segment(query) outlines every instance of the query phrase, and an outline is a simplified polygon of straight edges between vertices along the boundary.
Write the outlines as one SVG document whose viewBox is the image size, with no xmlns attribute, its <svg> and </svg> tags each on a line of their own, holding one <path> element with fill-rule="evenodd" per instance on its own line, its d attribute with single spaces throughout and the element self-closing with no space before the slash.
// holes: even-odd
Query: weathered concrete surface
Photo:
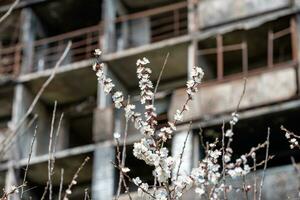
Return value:
<svg viewBox="0 0 300 200">
<path fill-rule="evenodd" d="M 109 145 L 104 146 L 100 146 L 95 150 L 94 155 L 93 171 L 92 190 L 92 197 L 93 199 L 102 200 L 112 199 L 114 191 L 114 179 L 115 181 L 114 172 L 115 170 L 113 165 L 111 164 L 111 160 L 113 160 L 115 155 L 115 151 L 114 147 Z"/>
<path fill-rule="evenodd" d="M 296 79 L 296 73 L 294 68 L 286 68 L 282 69 L 277 69 L 273 71 L 265 72 L 259 75 L 248 77 L 247 83 L 246 92 L 241 103 L 240 108 L 243 109 L 272 103 L 289 99 L 296 95 L 297 88 Z M 188 121 L 192 119 L 198 119 L 204 117 L 223 113 L 233 111 L 235 110 L 242 93 L 244 83 L 244 79 L 241 79 L 213 85 L 202 86 L 194 97 L 195 100 L 189 104 L 190 110 L 185 115 L 185 120 Z M 176 110 L 182 105 L 183 105 L 186 98 L 186 93 L 185 89 L 180 89 L 175 91 L 172 97 L 170 108 L 168 114 L 171 119 Z"/>
<path fill-rule="evenodd" d="M 93 138 L 94 142 L 98 142 L 102 140 L 112 139 L 112 135 L 114 130 L 114 110 L 112 106 L 110 106 L 103 109 L 98 109 L 97 107 L 94 111 L 93 130 Z"/>
<path fill-rule="evenodd" d="M 290 1 L 288 0 L 241 0 L 206 0 L 204 1 L 199 1 L 198 6 L 198 16 L 199 26 L 202 28 L 228 22 L 242 18 L 248 17 L 282 8 L 284 8 L 290 5 Z"/>
</svg>

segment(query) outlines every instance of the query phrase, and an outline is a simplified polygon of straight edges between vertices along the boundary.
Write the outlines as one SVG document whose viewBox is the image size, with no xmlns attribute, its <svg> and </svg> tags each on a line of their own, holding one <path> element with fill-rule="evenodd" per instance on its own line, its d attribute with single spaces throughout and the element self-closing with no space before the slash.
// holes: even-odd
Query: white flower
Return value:
<svg viewBox="0 0 300 200">
<path fill-rule="evenodd" d="M 195 190 L 195 192 L 201 196 L 204 194 L 205 194 L 205 190 L 202 188 L 198 188 L 198 186 Z"/>
<path fill-rule="evenodd" d="M 204 73 L 202 69 L 202 68 L 195 66 L 192 68 L 191 75 L 193 79 L 196 83 L 201 83 L 202 79 L 204 75 Z"/>
<path fill-rule="evenodd" d="M 119 139 L 121 135 L 119 134 L 121 133 L 115 132 L 113 135 L 115 139 Z"/>
<path fill-rule="evenodd" d="M 106 78 L 108 79 L 105 79 L 104 84 L 104 92 L 107 94 L 109 94 L 114 87 L 116 85 L 113 84 L 111 79 L 110 78 Z"/>
<path fill-rule="evenodd" d="M 226 137 L 232 137 L 233 135 L 233 131 L 230 129 L 228 129 L 225 134 Z"/>
<path fill-rule="evenodd" d="M 122 107 L 122 103 L 124 99 L 122 92 L 118 91 L 114 93 L 112 97 L 114 104 L 115 102 L 115 106 L 116 108 L 120 108 Z"/>
<path fill-rule="evenodd" d="M 183 115 L 180 110 L 177 109 L 175 115 L 174 114 L 174 119 L 177 121 L 183 121 Z"/>
<path fill-rule="evenodd" d="M 103 52 L 99 49 L 95 49 L 94 54 L 96 56 L 100 56 L 102 53 Z"/>
<path fill-rule="evenodd" d="M 285 136 L 288 140 L 290 138 L 290 134 L 287 132 L 286 131 Z"/>
<path fill-rule="evenodd" d="M 233 125 L 234 125 L 238 122 L 239 118 L 238 119 L 239 115 L 238 114 L 234 112 L 233 114 L 232 112 L 232 119 L 230 120 L 230 124 Z"/>
<path fill-rule="evenodd" d="M 145 57 L 142 59 L 138 59 L 136 63 L 137 66 L 149 64 L 151 62 L 146 58 Z"/>
<path fill-rule="evenodd" d="M 140 178 L 138 177 L 134 178 L 132 180 L 135 185 L 139 186 L 142 182 Z"/>
<path fill-rule="evenodd" d="M 66 192 L 67 194 L 71 194 L 73 192 L 69 189 L 67 189 Z"/>
<path fill-rule="evenodd" d="M 97 69 L 97 65 L 99 65 L 95 62 L 92 67 L 95 72 Z"/>
<path fill-rule="evenodd" d="M 155 194 L 155 199 L 158 200 L 168 200 L 168 194 L 166 190 L 164 189 L 160 189 L 156 191 Z"/>
<path fill-rule="evenodd" d="M 133 116 L 134 112 L 133 110 L 135 109 L 135 105 L 129 104 L 128 103 L 124 109 L 125 111 L 125 117 L 127 118 L 131 118 Z"/>
<path fill-rule="evenodd" d="M 148 191 L 149 185 L 146 183 L 141 183 L 138 189 L 138 196 L 143 197 L 143 195 L 146 194 L 144 193 Z"/>
<path fill-rule="evenodd" d="M 127 167 L 123 167 L 125 168 L 122 168 L 122 172 L 127 173 L 131 170 Z"/>
</svg>

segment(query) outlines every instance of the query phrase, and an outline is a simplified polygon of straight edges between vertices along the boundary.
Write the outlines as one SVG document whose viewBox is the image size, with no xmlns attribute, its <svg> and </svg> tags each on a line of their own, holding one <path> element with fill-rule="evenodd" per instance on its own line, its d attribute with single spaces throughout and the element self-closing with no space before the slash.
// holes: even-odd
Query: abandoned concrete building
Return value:
<svg viewBox="0 0 300 200">
<path fill-rule="evenodd" d="M 244 85 L 244 77 L 247 77 L 247 89 L 240 106 L 240 120 L 235 129 L 234 150 L 238 154 L 247 152 L 250 148 L 265 139 L 268 127 L 272 128 L 270 152 L 276 156 L 269 164 L 266 177 L 263 199 L 285 199 L 296 192 L 297 185 L 290 159 L 291 154 L 300 163 L 300 151 L 290 150 L 280 130 L 280 124 L 285 126 L 296 133 L 300 133 L 299 120 L 300 114 L 299 83 L 300 35 L 300 0 L 159 0 L 147 1 L 125 0 L 21 0 L 14 11 L 0 26 L 0 141 L 7 137 L 4 132 L 20 120 L 44 82 L 51 74 L 51 70 L 64 50 L 68 41 L 72 41 L 71 50 L 57 71 L 55 78 L 47 88 L 27 121 L 33 121 L 32 125 L 20 131 L 13 146 L 5 152 L 0 163 L 0 189 L 19 183 L 23 178 L 34 130 L 37 126 L 37 135 L 27 176 L 29 188 L 24 195 L 33 199 L 40 199 L 48 179 L 47 168 L 49 135 L 54 102 L 57 101 L 57 117 L 64 113 L 55 155 L 56 159 L 53 181 L 54 192 L 59 189 L 60 169 L 64 168 L 64 185 L 68 184 L 77 168 L 87 155 L 92 158 L 80 173 L 78 184 L 72 192 L 71 199 L 83 199 L 85 189 L 89 188 L 92 198 L 101 200 L 112 199 L 117 187 L 117 172 L 111 163 L 115 158 L 115 144 L 113 140 L 113 133 L 123 131 L 125 122 L 122 112 L 114 109 L 109 98 L 104 95 L 91 68 L 93 61 L 93 49 L 98 48 L 104 51 L 102 58 L 107 70 L 122 91 L 131 96 L 132 101 L 138 102 L 138 85 L 135 63 L 138 58 L 147 57 L 153 70 L 152 81 L 156 82 L 167 53 L 169 57 L 156 96 L 156 102 L 159 123 L 163 125 L 172 117 L 177 107 L 183 103 L 185 95 L 185 84 L 192 66 L 197 65 L 203 67 L 205 74 L 205 79 L 192 104 L 192 109 L 186 114 L 185 119 L 169 144 L 172 154 L 178 154 L 188 129 L 189 120 L 193 121 L 193 134 L 189 137 L 185 153 L 183 170 L 189 171 L 203 155 L 198 134 L 201 129 L 205 140 L 220 136 L 223 121 L 228 122 L 239 101 Z M 145 181 L 151 182 L 151 169 L 145 168 L 142 162 L 134 158 L 130 152 L 133 143 L 142 136 L 130 126 L 129 130 L 127 164 L 132 169 L 131 176 L 139 176 Z M 6 12 L 13 0 L 1 0 L 0 5 L 0 12 Z M 264 153 L 258 155 L 258 159 L 263 159 Z M 131 184 L 132 190 L 137 189 Z"/>
</svg>

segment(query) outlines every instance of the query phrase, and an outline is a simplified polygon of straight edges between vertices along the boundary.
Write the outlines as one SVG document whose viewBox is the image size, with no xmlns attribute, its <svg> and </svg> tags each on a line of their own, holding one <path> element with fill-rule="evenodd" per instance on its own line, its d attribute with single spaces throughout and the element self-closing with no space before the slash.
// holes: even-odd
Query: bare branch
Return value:
<svg viewBox="0 0 300 200">
<path fill-rule="evenodd" d="M 20 1 L 21 0 L 16 0 L 10 7 L 6 13 L 0 18 L 0 23 L 2 23 L 11 13 L 15 8 Z"/>
<path fill-rule="evenodd" d="M 73 176 L 73 177 L 69 185 L 68 186 L 67 190 L 65 192 L 63 199 L 67 199 L 67 197 L 70 193 L 71 195 L 71 190 L 73 186 L 77 184 L 77 179 L 81 170 L 82 170 L 85 165 L 89 160 L 91 158 L 87 157 L 86 157 L 82 164 L 80 166 L 77 170 Z"/>
<path fill-rule="evenodd" d="M 23 181 L 23 185 L 26 185 L 26 178 L 30 162 L 32 154 L 34 144 L 36 137 L 37 130 L 37 126 L 36 125 L 35 129 L 31 144 L 30 149 L 29 155 L 25 171 Z M 22 187 L 21 190 L 21 200 L 23 195 L 24 189 L 24 187 Z"/>
<path fill-rule="evenodd" d="M 52 171 L 53 153 L 52 151 L 53 147 L 52 145 L 53 139 L 54 126 L 56 113 L 57 105 L 57 101 L 55 101 L 53 111 L 51 125 L 50 130 L 49 143 L 48 152 L 49 150 L 48 167 L 48 173 L 49 191 L 49 200 L 52 200 Z"/>
<path fill-rule="evenodd" d="M 64 173 L 64 169 L 62 167 L 61 171 L 60 184 L 58 198 L 58 200 L 61 200 L 61 198 L 63 186 Z"/>
<path fill-rule="evenodd" d="M 162 77 L 163 72 L 168 60 L 169 55 L 169 51 L 166 56 L 162 67 L 157 81 L 156 84 L 153 94 L 154 96 L 152 99 L 152 105 L 154 105 L 155 99 L 155 95 L 157 92 L 160 81 Z"/>
<path fill-rule="evenodd" d="M 269 153 L 270 137 L 270 128 L 268 128 L 267 138 L 266 143 L 266 153 L 264 167 L 263 171 L 262 178 L 260 186 L 259 196 L 258 199 L 261 200 L 262 194 L 262 190 L 264 182 L 266 167 L 267 169 L 267 165 L 269 158 Z"/>
</svg>

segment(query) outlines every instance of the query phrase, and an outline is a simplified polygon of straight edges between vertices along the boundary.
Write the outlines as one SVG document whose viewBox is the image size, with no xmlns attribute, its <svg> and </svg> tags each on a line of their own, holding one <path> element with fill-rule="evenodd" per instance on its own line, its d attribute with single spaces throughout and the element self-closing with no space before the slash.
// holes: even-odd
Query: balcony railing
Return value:
<svg viewBox="0 0 300 200">
<path fill-rule="evenodd" d="M 18 74 L 23 60 L 25 56 L 29 56 L 26 57 L 29 69 L 23 70 L 27 72 L 41 71 L 54 66 L 55 63 L 62 53 L 68 41 L 72 41 L 72 46 L 69 54 L 64 63 L 70 63 L 91 58 L 93 49 L 100 47 L 100 39 L 102 35 L 103 26 L 102 22 L 101 24 L 50 37 L 38 40 L 33 43 L 33 51 L 30 55 L 23 55 L 25 45 L 19 44 L 15 46 L 0 49 L 0 74 Z M 115 25 L 126 23 L 130 23 L 141 18 L 146 18 L 150 23 L 149 32 L 150 30 L 150 35 L 149 42 L 154 42 L 182 35 L 187 33 L 187 2 L 181 2 L 174 4 L 157 8 L 118 17 L 114 22 Z M 130 31 L 134 33 L 135 29 Z"/>
<path fill-rule="evenodd" d="M 211 56 L 215 56 L 216 66 L 216 77 L 207 82 L 213 82 L 227 80 L 235 78 L 239 78 L 250 75 L 252 73 L 257 74 L 257 72 L 262 71 L 269 70 L 279 66 L 289 66 L 297 64 L 298 60 L 297 57 L 296 30 L 295 19 L 291 17 L 290 22 L 290 26 L 286 28 L 276 32 L 271 29 L 268 31 L 266 59 L 267 59 L 267 66 L 262 66 L 257 68 L 251 69 L 249 68 L 248 57 L 248 43 L 245 39 L 240 43 L 225 45 L 223 43 L 223 35 L 216 35 L 216 48 L 199 49 L 196 56 L 205 56 L 209 55 Z M 274 42 L 286 36 L 290 36 L 290 42 L 291 48 L 290 50 L 291 54 L 291 58 L 287 60 L 274 62 Z M 224 63 L 225 58 L 225 53 L 229 52 L 240 52 L 241 58 L 241 68 L 238 73 L 225 74 L 224 72 L 225 68 Z"/>
<path fill-rule="evenodd" d="M 52 37 L 39 40 L 35 41 L 34 46 L 34 51 L 33 62 L 32 67 L 30 71 L 40 71 L 52 67 L 59 58 L 63 52 L 66 45 L 68 41 L 72 41 L 72 45 L 70 51 L 70 53 L 66 60 L 69 62 L 74 62 L 87 59 L 91 57 L 91 52 L 96 48 L 100 48 L 100 42 L 101 28 L 102 24 L 90 27 L 74 31 Z"/>
<path fill-rule="evenodd" d="M 7 74 L 18 74 L 20 67 L 22 54 L 22 50 L 21 45 L 17 44 L 17 45 L 0 49 L 0 75 L 2 74 L 6 75 Z"/>
<path fill-rule="evenodd" d="M 116 20 L 116 24 L 120 23 L 131 22 L 138 19 L 143 18 L 148 18 L 150 22 L 150 41 L 155 42 L 186 34 L 188 31 L 187 8 L 187 2 L 186 1 L 173 4 L 140 12 L 134 13 L 129 15 L 121 16 Z"/>
</svg>

